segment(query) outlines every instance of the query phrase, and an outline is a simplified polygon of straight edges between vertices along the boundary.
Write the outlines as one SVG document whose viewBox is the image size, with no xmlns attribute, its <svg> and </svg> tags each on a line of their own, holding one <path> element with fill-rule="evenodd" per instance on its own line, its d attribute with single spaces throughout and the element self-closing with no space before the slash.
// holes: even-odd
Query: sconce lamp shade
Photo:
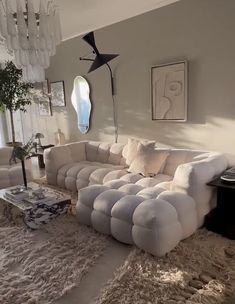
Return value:
<svg viewBox="0 0 235 304">
<path fill-rule="evenodd" d="M 106 64 L 113 59 L 119 56 L 118 54 L 100 54 L 96 46 L 95 41 L 94 34 L 95 33 L 91 32 L 87 34 L 82 38 L 93 48 L 93 49 L 96 56 L 88 72 L 88 73 L 93 71 L 97 69 L 103 65 Z"/>
<path fill-rule="evenodd" d="M 91 32 L 89 33 L 84 36 L 83 37 L 82 39 L 86 41 L 94 50 L 96 54 L 99 54 L 99 52 L 97 48 L 95 43 L 94 32 Z"/>
<path fill-rule="evenodd" d="M 93 71 L 97 69 L 103 65 L 108 63 L 110 61 L 120 55 L 114 54 L 99 54 L 97 55 L 96 56 L 96 57 L 89 70 L 88 73 Z"/>
</svg>

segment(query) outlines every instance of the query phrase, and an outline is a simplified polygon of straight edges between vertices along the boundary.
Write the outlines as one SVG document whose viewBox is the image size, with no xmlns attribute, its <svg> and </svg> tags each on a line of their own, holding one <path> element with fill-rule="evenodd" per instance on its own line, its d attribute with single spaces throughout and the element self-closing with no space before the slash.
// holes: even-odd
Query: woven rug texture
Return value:
<svg viewBox="0 0 235 304">
<path fill-rule="evenodd" d="M 235 241 L 229 240 L 211 232 L 201 229 L 195 235 L 179 243 L 178 246 L 164 257 L 160 258 L 154 257 L 135 248 L 130 254 L 124 264 L 116 273 L 114 279 L 107 283 L 96 303 L 101 304 L 166 304 L 223 304 L 229 298 L 235 296 Z"/>
<path fill-rule="evenodd" d="M 71 215 L 62 215 L 36 231 L 31 231 L 21 225 L 15 225 L 11 223 L 2 216 L 0 216 L 0 304 L 47 304 L 52 303 L 73 288 L 78 285 L 82 278 L 96 262 L 106 247 L 107 238 L 84 226 L 79 225 L 75 217 Z"/>
</svg>

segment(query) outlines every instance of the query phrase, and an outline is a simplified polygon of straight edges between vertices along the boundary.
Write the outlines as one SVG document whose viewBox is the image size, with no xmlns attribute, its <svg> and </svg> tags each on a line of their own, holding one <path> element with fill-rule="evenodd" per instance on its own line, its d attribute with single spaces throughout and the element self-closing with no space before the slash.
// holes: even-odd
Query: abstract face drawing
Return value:
<svg viewBox="0 0 235 304">
<path fill-rule="evenodd" d="M 166 65 L 157 67 L 152 69 L 152 85 L 153 119 L 162 120 L 185 120 L 186 111 L 185 90 L 185 63 L 177 63 L 179 64 Z"/>
</svg>

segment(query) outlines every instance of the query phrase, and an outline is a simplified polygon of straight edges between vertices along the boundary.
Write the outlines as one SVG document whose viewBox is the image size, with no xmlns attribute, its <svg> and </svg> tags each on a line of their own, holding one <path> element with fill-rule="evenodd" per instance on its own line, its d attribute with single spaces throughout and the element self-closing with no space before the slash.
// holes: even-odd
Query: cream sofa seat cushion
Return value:
<svg viewBox="0 0 235 304">
<path fill-rule="evenodd" d="M 118 171 L 122 170 L 124 167 L 120 165 L 114 165 L 105 163 L 85 161 L 79 162 L 72 162 L 63 166 L 59 168 L 57 175 L 57 185 L 61 187 L 65 188 L 71 191 L 75 192 L 80 189 L 89 185 L 96 184 L 103 184 L 103 179 L 104 181 L 105 176 L 117 170 Z"/>
<path fill-rule="evenodd" d="M 158 186 L 159 187 L 148 187 L 143 189 L 137 193 L 137 195 L 142 197 L 146 199 L 154 199 L 158 197 L 160 193 L 164 192 L 165 190 L 166 192 L 166 189 L 162 187 Z"/>
<path fill-rule="evenodd" d="M 107 163 L 105 166 L 101 166 L 101 168 L 94 170 L 90 175 L 89 180 L 90 184 L 103 184 L 103 181 L 106 175 L 110 173 L 111 173 L 116 170 L 119 170 L 124 167 L 120 166 L 113 166 L 111 165 L 107 166 Z"/>
<path fill-rule="evenodd" d="M 93 208 L 98 211 L 102 213 L 106 214 L 110 216 L 112 208 L 116 202 L 120 200 L 124 195 L 125 197 L 125 193 L 115 189 L 111 189 L 102 193 L 97 196 L 94 202 Z"/>
<path fill-rule="evenodd" d="M 113 207 L 111 212 L 111 216 L 122 220 L 131 223 L 133 223 L 132 219 L 134 211 L 138 205 L 144 201 L 145 200 L 144 197 L 133 195 L 125 195 L 125 196 L 118 200 L 114 206 Z"/>
<path fill-rule="evenodd" d="M 143 178 L 140 174 L 136 174 L 128 173 L 119 178 L 120 179 L 114 179 L 104 183 L 104 185 L 105 185 L 113 189 L 118 189 L 123 186 L 128 185 L 130 185 L 127 187 L 132 187 L 136 189 L 137 189 L 136 186 L 138 186 L 140 190 L 147 187 L 155 187 L 162 184 L 166 183 L 170 183 L 168 187 L 170 188 L 170 185 L 172 180 L 172 176 L 164 175 L 165 174 L 160 174 L 154 177 L 150 178 Z M 135 190 L 130 190 L 133 191 Z"/>
<path fill-rule="evenodd" d="M 136 189 L 141 186 L 126 184 L 117 189 L 111 189 L 106 186 L 98 185 L 90 186 L 80 190 L 76 209 L 79 222 L 91 225 L 98 231 L 106 234 L 110 234 L 119 241 L 130 244 L 135 244 L 141 248 L 155 255 L 161 256 L 175 247 L 180 240 L 192 234 L 198 226 L 197 223 L 197 216 L 194 199 L 182 193 L 172 192 L 160 187 L 160 185 L 150 188 L 145 188 L 136 193 Z M 151 193 L 155 196 L 150 199 L 144 196 L 144 193 Z M 131 194 L 125 192 L 124 186 L 128 186 L 128 188 L 133 190 Z M 154 194 L 153 188 L 156 190 Z"/>
<path fill-rule="evenodd" d="M 139 143 L 138 148 L 136 155 L 129 168 L 128 171 L 134 173 L 139 173 L 143 175 L 144 176 L 153 176 L 159 173 L 165 162 L 169 154 L 168 151 L 155 150 L 152 148 L 147 147 L 149 146 L 144 146 L 143 144 Z"/>
<path fill-rule="evenodd" d="M 135 183 L 138 185 L 140 185 L 144 187 L 153 187 L 163 182 L 170 181 L 174 178 L 173 177 L 168 175 L 163 174 L 159 174 L 153 177 L 148 177 L 142 178 Z"/>
</svg>

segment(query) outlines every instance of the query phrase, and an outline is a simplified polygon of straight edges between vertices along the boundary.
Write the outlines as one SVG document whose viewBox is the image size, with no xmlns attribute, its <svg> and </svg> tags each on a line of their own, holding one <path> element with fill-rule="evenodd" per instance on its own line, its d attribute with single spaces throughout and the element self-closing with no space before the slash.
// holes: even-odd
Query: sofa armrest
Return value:
<svg viewBox="0 0 235 304">
<path fill-rule="evenodd" d="M 202 225 L 204 216 L 212 209 L 211 202 L 213 191 L 211 187 L 207 186 L 207 183 L 220 174 L 226 169 L 228 165 L 228 161 L 224 155 L 219 153 L 208 155 L 208 157 L 203 159 L 198 158 L 199 160 L 192 162 L 179 165 L 175 173 L 170 190 L 184 193 L 190 196 L 195 200 L 198 213 L 199 220 Z"/>
<path fill-rule="evenodd" d="M 0 148 L 0 165 L 4 165 L 9 166 L 10 164 L 10 159 L 12 154 L 13 148 L 11 147 L 4 147 Z"/>
<path fill-rule="evenodd" d="M 58 171 L 62 166 L 73 162 L 77 162 L 86 160 L 85 147 L 85 142 L 75 142 L 77 143 L 73 143 L 54 147 L 44 150 L 44 152 L 45 170 L 48 183 L 51 184 L 56 185 L 57 183 L 57 175 Z"/>
</svg>

